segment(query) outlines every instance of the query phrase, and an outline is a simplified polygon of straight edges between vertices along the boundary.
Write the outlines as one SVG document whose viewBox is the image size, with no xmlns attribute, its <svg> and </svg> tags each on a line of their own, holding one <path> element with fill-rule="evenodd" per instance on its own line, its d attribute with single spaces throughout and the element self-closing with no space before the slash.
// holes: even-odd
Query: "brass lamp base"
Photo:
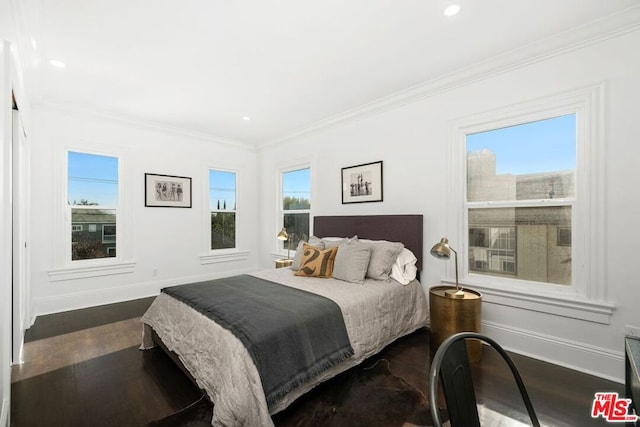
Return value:
<svg viewBox="0 0 640 427">
<path fill-rule="evenodd" d="M 456 288 L 452 289 L 448 289 L 444 291 L 445 296 L 452 298 L 464 298 L 465 296 L 464 292 L 462 289 L 458 290 Z"/>
<path fill-rule="evenodd" d="M 276 268 L 290 267 L 292 264 L 293 260 L 289 258 L 290 259 L 279 259 L 275 261 L 275 264 Z"/>
</svg>

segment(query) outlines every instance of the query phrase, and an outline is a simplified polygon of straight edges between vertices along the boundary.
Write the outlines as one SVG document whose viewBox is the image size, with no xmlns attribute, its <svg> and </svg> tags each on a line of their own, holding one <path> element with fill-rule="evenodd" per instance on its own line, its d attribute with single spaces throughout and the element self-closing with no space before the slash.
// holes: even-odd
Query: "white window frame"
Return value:
<svg viewBox="0 0 640 427">
<path fill-rule="evenodd" d="M 604 166 L 605 150 L 603 134 L 603 120 L 604 84 L 599 84 L 455 120 L 450 122 L 447 153 L 450 175 L 447 187 L 447 205 L 450 212 L 447 228 L 450 242 L 462 256 L 459 264 L 461 283 L 482 292 L 486 301 L 521 308 L 601 323 L 608 324 L 615 307 L 607 301 L 607 285 L 605 279 L 605 256 L 606 238 L 604 216 Z M 471 134 L 575 113 L 577 137 L 576 196 L 574 201 L 565 201 L 561 204 L 572 206 L 572 229 L 583 231 L 572 235 L 572 282 L 570 286 L 533 282 L 510 278 L 471 273 L 467 262 L 468 244 L 468 208 L 470 204 L 466 200 L 466 136 Z M 513 202 L 474 202 L 473 207 L 511 207 Z M 549 199 L 544 202 L 544 206 L 556 206 L 559 200 Z M 449 269 L 447 282 L 451 282 L 452 273 Z M 518 201 L 518 206 L 526 206 L 528 202 Z M 541 202 L 529 202 L 533 206 L 540 206 Z"/>
<path fill-rule="evenodd" d="M 277 211 L 276 222 L 272 233 L 274 237 L 283 228 L 285 211 L 283 208 L 283 200 L 284 196 L 283 187 L 283 177 L 285 173 L 305 169 L 309 169 L 310 183 L 310 194 L 309 199 L 311 208 L 302 210 L 287 210 L 286 214 L 309 213 L 309 237 L 313 235 L 313 198 L 314 190 L 313 169 L 311 160 L 280 167 L 277 172 L 277 178 L 278 187 L 276 203 L 277 203 L 276 213 Z M 274 242 L 275 248 L 274 253 L 281 257 L 285 257 L 288 251 L 282 247 L 280 241 L 274 238 Z M 296 248 L 291 246 L 291 256 L 295 255 Z"/>
<path fill-rule="evenodd" d="M 206 232 L 202 233 L 203 237 L 202 246 L 204 251 L 199 257 L 201 265 L 214 264 L 248 259 L 249 252 L 243 249 L 244 235 L 242 224 L 243 217 L 242 212 L 242 182 L 244 175 L 240 169 L 232 168 L 225 166 L 207 164 L 202 168 L 204 169 L 203 182 L 207 184 L 202 186 L 202 200 L 206 201 L 203 205 L 203 226 Z M 235 235 L 236 233 L 235 248 L 211 249 L 211 226 L 210 219 L 211 211 L 209 207 L 209 170 L 234 173 L 236 178 L 236 204 L 235 208 L 236 224 Z"/>
<path fill-rule="evenodd" d="M 117 274 L 132 273 L 135 269 L 135 263 L 131 258 L 130 238 L 131 234 L 131 205 L 127 183 L 130 182 L 126 167 L 126 161 L 124 152 L 116 147 L 108 149 L 91 144 L 84 146 L 68 146 L 63 148 L 60 155 L 57 159 L 55 170 L 59 171 L 59 180 L 54 192 L 57 203 L 52 215 L 54 234 L 53 244 L 54 262 L 54 268 L 48 271 L 49 279 L 52 282 L 71 280 Z M 116 257 L 110 257 L 72 261 L 71 252 L 72 227 L 71 208 L 67 203 L 68 199 L 68 152 L 75 152 L 103 156 L 114 157 L 118 159 L 118 203 L 117 207 L 107 206 L 100 206 L 105 209 L 116 209 Z"/>
</svg>

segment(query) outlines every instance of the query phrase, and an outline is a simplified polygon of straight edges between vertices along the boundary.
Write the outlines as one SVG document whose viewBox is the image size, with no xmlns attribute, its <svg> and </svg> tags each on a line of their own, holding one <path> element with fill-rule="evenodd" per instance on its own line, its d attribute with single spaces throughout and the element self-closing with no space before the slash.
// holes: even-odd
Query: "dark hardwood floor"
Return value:
<svg viewBox="0 0 640 427">
<path fill-rule="evenodd" d="M 197 400 L 202 394 L 160 349 L 140 351 L 141 327 L 139 319 L 154 298 L 133 301 L 39 317 L 25 337 L 24 363 L 12 369 L 11 425 L 16 427 L 37 426 L 138 426 L 166 416 Z M 512 355 L 523 377 L 542 424 L 555 427 L 571 426 L 608 425 L 603 419 L 591 419 L 590 411 L 594 393 L 601 391 L 623 392 L 623 385 L 518 355 Z M 505 367 L 492 350 L 485 349 L 481 363 L 474 367 L 474 378 L 484 425 L 501 426 L 519 425 L 528 419 L 516 388 Z M 429 353 L 429 333 L 421 330 L 392 344 L 369 362 L 384 358 L 390 362 L 390 369 L 395 375 L 403 378 L 426 395 L 428 387 Z"/>
</svg>

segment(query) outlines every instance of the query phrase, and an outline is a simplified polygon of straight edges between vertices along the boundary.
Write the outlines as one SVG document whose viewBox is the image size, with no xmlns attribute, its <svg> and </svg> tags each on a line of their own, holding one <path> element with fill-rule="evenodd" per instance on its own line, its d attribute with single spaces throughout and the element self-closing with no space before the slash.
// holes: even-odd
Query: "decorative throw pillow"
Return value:
<svg viewBox="0 0 640 427">
<path fill-rule="evenodd" d="M 353 239 L 357 240 L 357 234 L 351 238 L 343 237 L 324 237 L 320 238 L 312 235 L 309 239 L 308 243 L 314 246 L 321 242 L 324 244 L 324 249 L 329 248 L 340 245 L 350 243 Z"/>
<path fill-rule="evenodd" d="M 371 258 L 368 267 L 366 277 L 373 278 L 371 279 L 388 281 L 390 272 L 394 263 L 404 247 L 403 243 L 395 242 L 390 242 L 382 240 L 378 241 L 370 241 L 360 240 L 358 241 L 370 246 L 371 250 Z"/>
<path fill-rule="evenodd" d="M 309 243 L 302 241 L 300 241 L 296 249 L 292 262 L 291 269 L 295 271 L 299 270 L 301 264 L 301 260 L 303 251 L 303 245 L 308 244 L 319 249 L 325 249 L 324 242 L 320 239 L 314 236 L 310 236 Z"/>
<path fill-rule="evenodd" d="M 325 243 L 322 239 L 313 235 L 309 238 L 308 243 L 309 244 L 313 246 L 318 247 L 318 245 L 324 245 Z"/>
<path fill-rule="evenodd" d="M 309 239 L 308 242 L 300 241 L 297 248 L 290 268 L 295 271 L 299 270 L 302 252 L 302 248 L 304 243 L 306 243 L 319 249 L 327 249 L 335 246 L 336 247 L 342 244 L 348 243 L 353 239 L 334 237 L 320 238 L 312 235 Z M 357 235 L 353 238 L 357 240 Z"/>
<path fill-rule="evenodd" d="M 353 283 L 364 284 L 367 269 L 371 255 L 371 248 L 367 245 L 356 242 L 352 242 L 348 244 L 343 244 L 338 247 L 338 251 L 335 259 L 333 273 L 333 278 Z"/>
<path fill-rule="evenodd" d="M 305 243 L 302 249 L 302 255 L 300 269 L 295 274 L 296 276 L 319 277 L 327 278 L 332 276 L 334 262 L 338 248 L 336 247 L 324 250 L 318 249 L 310 245 Z"/>
<path fill-rule="evenodd" d="M 345 238 L 331 237 L 326 237 L 321 239 L 324 242 L 325 248 L 337 247 L 341 245 L 349 243 L 350 239 Z"/>
</svg>

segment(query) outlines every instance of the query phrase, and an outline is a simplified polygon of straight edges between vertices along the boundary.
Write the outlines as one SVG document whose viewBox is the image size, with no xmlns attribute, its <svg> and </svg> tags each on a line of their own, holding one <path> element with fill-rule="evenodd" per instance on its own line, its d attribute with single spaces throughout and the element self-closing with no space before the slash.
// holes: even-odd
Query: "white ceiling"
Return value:
<svg viewBox="0 0 640 427">
<path fill-rule="evenodd" d="M 288 137 L 341 114 L 479 62 L 615 14 L 627 13 L 638 5 L 638 0 L 458 0 L 462 11 L 452 18 L 443 17 L 443 8 L 455 0 L 176 0 L 14 0 L 14 12 L 22 16 L 18 29 L 24 46 L 30 51 L 22 58 L 32 103 L 47 102 L 110 115 L 143 123 L 158 124 L 220 139 L 259 145 Z M 66 68 L 54 68 L 47 60 L 55 58 L 65 62 Z"/>
</svg>

